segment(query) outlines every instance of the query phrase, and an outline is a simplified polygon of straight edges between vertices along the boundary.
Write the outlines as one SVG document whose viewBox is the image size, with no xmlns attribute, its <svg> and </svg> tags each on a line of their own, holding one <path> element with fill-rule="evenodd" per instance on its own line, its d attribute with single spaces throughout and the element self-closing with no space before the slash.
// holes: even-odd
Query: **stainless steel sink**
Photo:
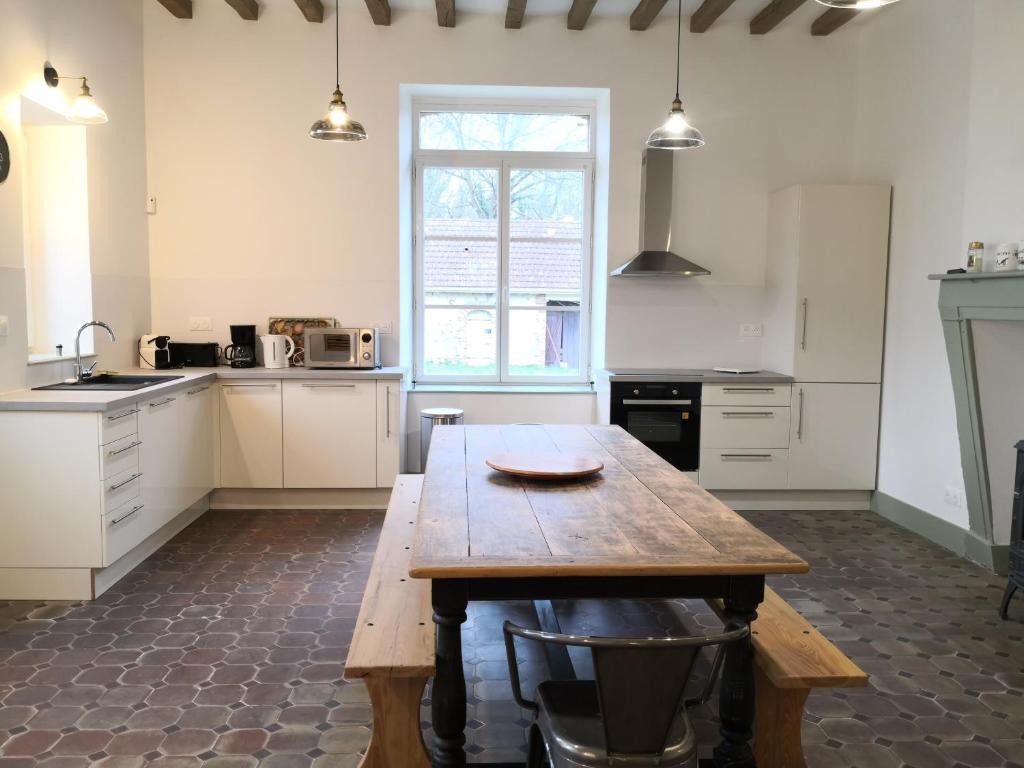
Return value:
<svg viewBox="0 0 1024 768">
<path fill-rule="evenodd" d="M 185 378 L 181 375 L 162 376 L 152 375 L 141 375 L 99 374 L 79 383 L 61 383 L 32 388 L 36 390 L 90 391 L 130 391 L 142 389 L 169 381 Z"/>
</svg>

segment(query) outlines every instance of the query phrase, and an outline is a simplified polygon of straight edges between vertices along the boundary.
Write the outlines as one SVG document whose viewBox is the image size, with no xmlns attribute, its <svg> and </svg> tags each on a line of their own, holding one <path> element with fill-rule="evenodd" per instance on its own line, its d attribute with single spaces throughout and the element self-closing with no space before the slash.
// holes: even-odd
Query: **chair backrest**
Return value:
<svg viewBox="0 0 1024 768">
<path fill-rule="evenodd" d="M 709 646 L 723 646 L 749 637 L 749 627 L 731 623 L 723 633 L 710 636 L 689 636 L 665 638 L 621 638 L 576 636 L 524 629 L 506 622 L 506 633 L 530 639 L 565 645 L 588 647 L 591 651 L 605 736 L 605 747 L 609 755 L 660 755 L 665 749 L 670 729 L 682 706 L 684 693 L 690 682 L 696 660 L 702 649 Z"/>
</svg>

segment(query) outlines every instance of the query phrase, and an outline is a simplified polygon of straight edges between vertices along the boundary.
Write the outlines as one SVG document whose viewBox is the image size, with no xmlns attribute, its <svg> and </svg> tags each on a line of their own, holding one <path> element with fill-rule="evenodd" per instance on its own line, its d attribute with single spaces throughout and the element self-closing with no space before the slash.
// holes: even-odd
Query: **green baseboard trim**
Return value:
<svg viewBox="0 0 1024 768">
<path fill-rule="evenodd" d="M 974 533 L 882 492 L 876 491 L 872 499 L 872 510 L 881 517 L 925 538 L 942 547 L 995 573 L 1005 574 L 1008 566 L 1009 546 L 989 543 Z"/>
</svg>

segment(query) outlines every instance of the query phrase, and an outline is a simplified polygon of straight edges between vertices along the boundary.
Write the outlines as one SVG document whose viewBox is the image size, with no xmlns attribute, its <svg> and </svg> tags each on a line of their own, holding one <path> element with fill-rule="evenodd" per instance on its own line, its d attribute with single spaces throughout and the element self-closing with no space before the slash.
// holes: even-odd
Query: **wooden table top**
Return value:
<svg viewBox="0 0 1024 768">
<path fill-rule="evenodd" d="M 434 428 L 420 504 L 410 575 L 422 578 L 613 576 L 668 576 L 745 575 L 807 572 L 807 563 L 758 530 L 618 426 L 495 425 L 491 426 L 440 426 Z M 502 475 L 485 465 L 487 457 L 499 452 L 534 450 L 590 454 L 605 463 L 604 471 L 594 477 L 570 481 L 548 481 Z"/>
</svg>

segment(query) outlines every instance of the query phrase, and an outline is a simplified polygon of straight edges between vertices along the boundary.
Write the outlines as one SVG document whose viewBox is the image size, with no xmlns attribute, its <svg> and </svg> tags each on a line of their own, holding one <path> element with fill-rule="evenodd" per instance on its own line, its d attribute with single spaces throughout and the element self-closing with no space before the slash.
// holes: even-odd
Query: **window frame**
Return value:
<svg viewBox="0 0 1024 768">
<path fill-rule="evenodd" d="M 414 273 L 413 298 L 414 343 L 413 382 L 422 384 L 557 385 L 578 386 L 592 381 L 590 361 L 593 311 L 592 302 L 596 153 L 596 104 L 592 102 L 461 99 L 435 100 L 414 100 L 413 109 L 413 206 L 413 251 Z M 424 371 L 426 304 L 424 290 L 424 265 L 423 176 L 425 168 L 450 167 L 492 169 L 498 171 L 500 180 L 497 198 L 498 216 L 498 280 L 495 306 L 473 305 L 473 309 L 494 309 L 496 318 L 496 373 L 492 375 L 428 374 Z M 510 299 L 510 201 L 506 200 L 511 176 L 514 170 L 579 170 L 583 173 L 584 189 L 580 308 L 559 310 L 580 314 L 579 371 L 578 375 L 512 375 L 509 371 L 509 340 L 511 312 L 541 311 L 527 307 L 512 309 Z M 539 114 L 564 114 L 587 115 L 589 123 L 589 152 L 543 152 L 512 150 L 421 150 L 418 145 L 421 113 L 438 111 Z"/>
</svg>

